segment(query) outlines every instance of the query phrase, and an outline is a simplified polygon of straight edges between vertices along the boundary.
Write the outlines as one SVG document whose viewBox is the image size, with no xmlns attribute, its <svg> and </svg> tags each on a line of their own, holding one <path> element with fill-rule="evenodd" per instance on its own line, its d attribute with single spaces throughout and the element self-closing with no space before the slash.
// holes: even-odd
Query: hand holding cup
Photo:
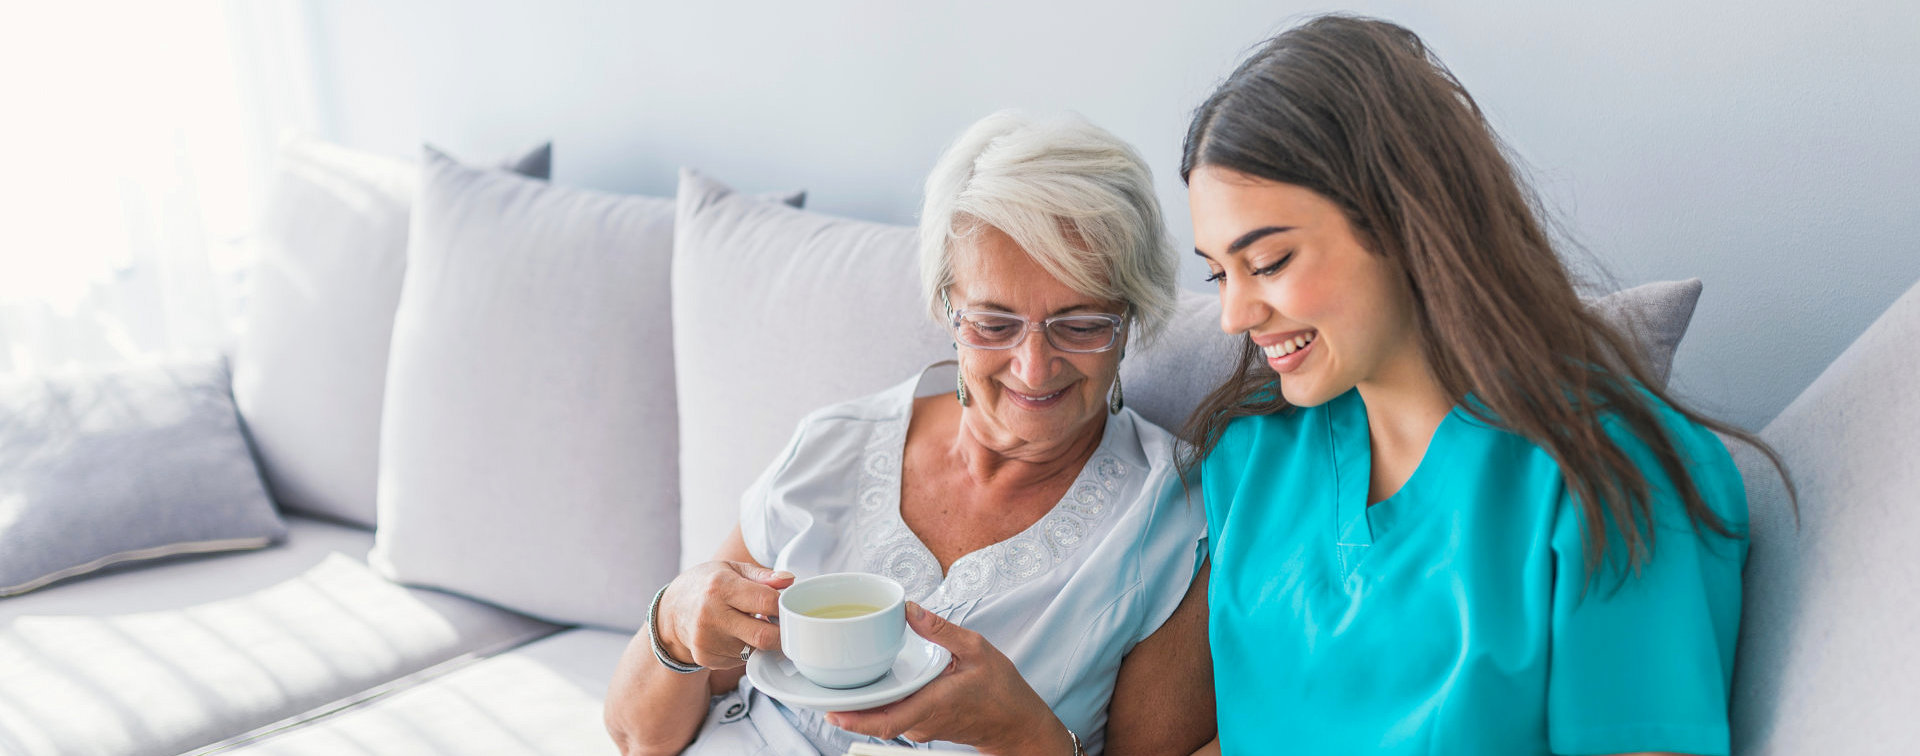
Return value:
<svg viewBox="0 0 1920 756">
<path fill-rule="evenodd" d="M 673 658 L 717 670 L 735 669 L 744 665 L 745 649 L 776 650 L 781 648 L 781 629 L 769 619 L 779 614 L 780 590 L 792 585 L 795 577 L 790 572 L 770 570 L 752 563 L 716 561 L 695 566 L 677 577 L 666 590 L 658 617 L 662 645 Z"/>
</svg>

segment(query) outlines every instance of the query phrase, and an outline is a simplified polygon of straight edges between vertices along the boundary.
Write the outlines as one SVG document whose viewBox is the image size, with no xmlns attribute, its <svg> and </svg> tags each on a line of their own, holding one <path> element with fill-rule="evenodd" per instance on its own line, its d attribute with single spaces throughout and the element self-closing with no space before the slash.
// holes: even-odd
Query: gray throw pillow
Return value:
<svg viewBox="0 0 1920 756">
<path fill-rule="evenodd" d="M 632 630 L 642 625 L 652 590 L 678 572 L 677 411 L 668 279 L 674 235 L 674 201 L 553 186 L 497 171 L 470 168 L 429 150 L 413 217 L 408 270 L 395 319 L 381 435 L 376 545 L 368 561 L 393 580 L 457 592 L 550 621 Z"/>
<path fill-rule="evenodd" d="M 44 378 L 11 378 L 0 382 L 0 597 L 21 593 L 118 563 L 190 553 L 258 548 L 284 537 L 285 528 L 267 495 L 239 426 L 224 362 L 216 360 L 167 366 Z"/>
<path fill-rule="evenodd" d="M 406 265 L 409 218 L 420 167 L 416 164 L 296 136 L 282 144 L 255 253 L 245 330 L 234 354 L 234 393 L 275 501 L 285 509 L 369 527 L 374 525 L 380 415 L 394 315 Z M 551 165 L 550 146 L 544 145 L 501 166 L 544 179 Z"/>
<path fill-rule="evenodd" d="M 1623 330 L 1637 342 L 1657 384 L 1663 389 L 1668 382 L 1675 353 L 1688 328 L 1702 290 L 1700 278 L 1654 282 L 1622 290 L 1587 302 L 1589 307 Z"/>
</svg>

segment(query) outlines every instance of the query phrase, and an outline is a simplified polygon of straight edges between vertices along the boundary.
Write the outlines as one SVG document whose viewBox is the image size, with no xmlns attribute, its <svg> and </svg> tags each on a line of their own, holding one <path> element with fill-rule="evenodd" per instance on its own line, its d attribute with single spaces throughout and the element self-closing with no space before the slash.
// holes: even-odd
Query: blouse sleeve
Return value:
<svg viewBox="0 0 1920 756">
<path fill-rule="evenodd" d="M 1551 544 L 1554 562 L 1548 704 L 1550 747 L 1555 754 L 1609 754 L 1648 751 L 1711 754 L 1729 753 L 1728 697 L 1741 599 L 1741 571 L 1747 547 L 1744 535 L 1731 539 L 1692 526 L 1672 485 L 1645 444 L 1622 427 L 1608 430 L 1648 478 L 1656 527 L 1648 560 L 1636 574 L 1627 571 L 1617 529 L 1610 533 L 1608 555 L 1590 581 L 1585 560 L 1583 517 L 1570 494 L 1563 494 L 1557 508 Z M 1667 427 L 1702 497 L 1736 533 L 1744 534 L 1746 522 L 1745 493 L 1739 476 L 1724 448 L 1710 433 L 1668 412 Z"/>
<path fill-rule="evenodd" d="M 1197 489 L 1190 498 L 1176 474 L 1169 474 L 1155 483 L 1152 502 L 1153 512 L 1145 530 L 1146 535 L 1139 561 L 1140 596 L 1144 612 L 1135 637 L 1130 639 L 1129 649 L 1154 633 L 1170 618 L 1188 592 L 1200 566 L 1207 558 L 1207 524 Z"/>
<path fill-rule="evenodd" d="M 773 493 L 782 477 L 789 471 L 808 434 L 808 430 L 815 418 L 811 415 L 801 421 L 789 442 L 782 451 L 743 494 L 740 507 L 740 526 L 745 544 L 754 561 L 760 565 L 776 569 L 784 569 L 775 562 L 780 551 L 808 524 L 794 521 L 797 516 L 804 516 L 803 512 L 775 505 Z"/>
</svg>

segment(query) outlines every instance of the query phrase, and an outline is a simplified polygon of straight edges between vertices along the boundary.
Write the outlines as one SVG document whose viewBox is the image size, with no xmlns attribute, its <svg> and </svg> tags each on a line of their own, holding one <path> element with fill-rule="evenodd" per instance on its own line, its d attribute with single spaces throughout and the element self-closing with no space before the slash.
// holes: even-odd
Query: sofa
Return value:
<svg viewBox="0 0 1920 756">
<path fill-rule="evenodd" d="M 656 587 L 713 552 L 736 518 L 736 500 L 810 409 L 884 388 L 954 349 L 918 300 L 914 229 L 810 213 L 796 187 L 746 195 L 695 171 L 683 171 L 677 198 L 628 197 L 544 183 L 545 152 L 485 169 L 430 151 L 419 161 L 389 159 L 297 137 L 283 144 L 260 235 L 245 332 L 229 355 L 144 375 L 37 389 L 74 417 L 39 435 L 35 466 L 4 464 L 20 447 L 0 442 L 0 556 L 94 548 L 0 601 L 0 754 L 612 754 L 600 701 Z M 1906 713 L 1920 698 L 1920 651 L 1907 642 L 1920 570 L 1895 547 L 1919 529 L 1920 425 L 1920 286 L 1901 299 L 1760 435 L 1781 451 L 1799 488 L 1797 510 L 1764 460 L 1736 447 L 1750 495 L 1753 543 L 1732 710 L 1738 754 L 1920 753 L 1920 730 Z M 1211 296 L 1186 291 L 1163 339 L 1131 345 L 1121 373 L 1127 402 L 1151 421 L 1175 428 L 1234 359 Z M 1634 332 L 1663 377 L 1703 287 L 1696 281 L 1639 286 L 1593 303 Z M 73 429 L 122 426 L 137 416 L 139 442 L 78 444 Z M 15 419 L 49 416 L 43 399 L 14 406 Z"/>
</svg>

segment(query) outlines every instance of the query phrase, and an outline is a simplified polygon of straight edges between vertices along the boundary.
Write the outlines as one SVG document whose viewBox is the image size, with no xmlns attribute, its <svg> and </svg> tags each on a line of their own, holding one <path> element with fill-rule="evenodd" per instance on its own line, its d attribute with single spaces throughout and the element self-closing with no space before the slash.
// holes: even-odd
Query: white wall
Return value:
<svg viewBox="0 0 1920 756">
<path fill-rule="evenodd" d="M 974 118 L 1001 107 L 1078 111 L 1135 144 L 1153 164 L 1177 241 L 1190 241 L 1184 193 L 1174 172 L 1188 114 L 1246 50 L 1299 14 L 1328 8 L 1284 2 L 912 2 L 901 0 L 707 3 L 283 0 L 275 27 L 301 36 L 272 42 L 313 59 L 282 67 L 307 78 L 287 86 L 314 94 L 306 125 L 350 146 L 408 155 L 425 139 L 472 159 L 489 159 L 551 137 L 559 183 L 670 196 L 677 165 L 695 165 L 746 190 L 808 188 L 814 209 L 869 219 L 911 223 L 923 174 L 945 143 Z M 1676 370 L 1676 388 L 1705 407 L 1750 428 L 1765 424 L 1920 273 L 1920 5 L 1897 0 L 1813 4 L 1763 0 L 1713 7 L 1665 2 L 1555 3 L 1474 0 L 1466 3 L 1364 2 L 1349 7 L 1415 28 L 1448 61 L 1522 155 L 1575 236 L 1624 284 L 1698 275 L 1707 287 Z M 1187 286 L 1201 288 L 1199 267 L 1189 264 Z"/>
</svg>

